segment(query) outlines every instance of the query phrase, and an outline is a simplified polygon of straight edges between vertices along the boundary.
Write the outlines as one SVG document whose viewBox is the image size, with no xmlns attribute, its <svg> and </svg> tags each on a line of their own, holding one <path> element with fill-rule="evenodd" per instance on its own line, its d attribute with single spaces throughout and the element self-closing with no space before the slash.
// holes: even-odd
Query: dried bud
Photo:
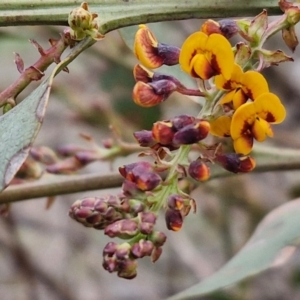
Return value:
<svg viewBox="0 0 300 300">
<path fill-rule="evenodd" d="M 226 154 L 217 154 L 216 157 L 216 162 L 217 162 L 225 169 L 231 172 L 236 173 L 242 172 L 243 173 L 252 171 L 255 167 L 255 160 L 251 157 L 240 154 L 234 153 L 230 153 Z"/>
<path fill-rule="evenodd" d="M 199 120 L 193 124 L 188 125 L 184 127 L 175 133 L 173 139 L 173 144 L 178 145 L 183 145 L 196 143 L 203 139 L 207 137 L 208 134 L 210 129 L 210 125 L 209 122 L 203 120 Z"/>
<path fill-rule="evenodd" d="M 181 212 L 177 210 L 175 210 L 168 208 L 165 213 L 165 217 L 166 225 L 169 230 L 178 231 L 181 229 L 183 222 L 183 218 Z"/>
<path fill-rule="evenodd" d="M 43 173 L 43 171 L 41 165 L 37 162 L 32 159 L 33 158 L 28 157 L 22 165 L 16 174 L 15 177 L 21 179 L 37 179 L 41 177 Z"/>
<path fill-rule="evenodd" d="M 145 256 L 151 256 L 154 246 L 152 242 L 148 240 L 141 239 L 139 242 L 132 245 L 131 250 L 132 255 L 137 258 L 141 258 Z"/>
<path fill-rule="evenodd" d="M 124 239 L 128 239 L 134 236 L 138 233 L 138 226 L 137 222 L 131 219 L 122 219 L 106 226 L 104 233 L 110 237 L 118 237 Z"/>
<path fill-rule="evenodd" d="M 152 129 L 152 133 L 154 140 L 162 145 L 170 145 L 172 142 L 174 135 L 175 132 L 173 128 L 173 124 L 169 121 L 159 121 L 155 123 L 154 122 Z"/>
<path fill-rule="evenodd" d="M 210 168 L 204 163 L 200 160 L 196 160 L 192 162 L 191 162 L 189 166 L 188 171 L 189 175 L 194 179 L 198 181 L 205 181 L 209 179 L 210 175 Z"/>
<path fill-rule="evenodd" d="M 143 130 L 141 131 L 137 131 L 133 134 L 135 138 L 141 147 L 150 147 L 154 145 L 155 145 L 156 142 L 153 137 L 152 132 L 152 131 L 147 130 Z"/>
<path fill-rule="evenodd" d="M 98 15 L 94 13 L 89 12 L 88 4 L 85 2 L 83 2 L 80 7 L 73 9 L 70 13 L 68 19 L 68 23 L 71 28 L 70 33 L 71 38 L 75 40 L 82 40 L 87 36 L 91 36 L 94 40 L 99 40 L 105 37 L 98 32 L 99 26 L 99 22 Z"/>
<path fill-rule="evenodd" d="M 140 25 L 138 30 L 135 36 L 134 48 L 134 52 L 136 56 L 144 66 L 148 68 L 153 69 L 157 68 L 164 64 L 171 65 L 178 64 L 178 61 L 180 50 L 178 47 L 171 46 L 164 44 L 158 42 L 154 35 L 146 25 Z"/>
<path fill-rule="evenodd" d="M 132 96 L 135 103 L 143 107 L 152 107 L 157 105 L 165 101 L 169 97 L 172 92 L 176 91 L 177 87 L 173 81 L 167 80 L 161 80 L 149 83 L 145 83 L 139 80 L 135 85 L 133 89 Z"/>
</svg>

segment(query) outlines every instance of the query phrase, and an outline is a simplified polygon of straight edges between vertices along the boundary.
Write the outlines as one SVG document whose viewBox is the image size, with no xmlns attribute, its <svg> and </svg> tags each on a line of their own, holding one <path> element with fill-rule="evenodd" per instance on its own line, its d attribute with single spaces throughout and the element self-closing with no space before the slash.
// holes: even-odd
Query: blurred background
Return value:
<svg viewBox="0 0 300 300">
<path fill-rule="evenodd" d="M 154 265 L 148 257 L 139 260 L 138 275 L 134 280 L 119 279 L 115 274 L 108 274 L 102 267 L 102 248 L 111 240 L 100 231 L 83 227 L 68 217 L 68 209 L 75 200 L 88 196 L 95 196 L 109 193 L 118 194 L 120 189 L 87 192 L 58 197 L 50 209 L 46 209 L 47 199 L 37 199 L 14 203 L 8 216 L 0 218 L 0 300 L 82 300 L 102 300 L 163 299 L 197 283 L 215 272 L 245 244 L 262 218 L 271 210 L 286 202 L 299 196 L 300 171 L 288 171 L 246 175 L 217 179 L 199 185 L 192 194 L 197 203 L 197 213 L 188 215 L 180 232 L 166 232 L 163 214 L 157 225 L 158 229 L 166 233 L 168 237 L 161 257 Z M 87 145 L 80 137 L 80 133 L 92 135 L 98 144 L 112 136 L 108 126 L 112 123 L 126 141 L 133 141 L 132 133 L 136 130 L 150 129 L 153 122 L 184 113 L 197 114 L 199 106 L 188 98 L 180 95 L 174 95 L 158 107 L 147 109 L 138 107 L 132 102 L 131 93 L 134 83 L 132 69 L 137 60 L 117 32 L 113 32 L 79 56 L 69 67 L 70 74 L 60 73 L 56 78 L 43 125 L 34 146 L 44 145 L 55 149 L 67 144 Z M 203 299 L 256 299 L 260 300 L 300 299 L 300 253 L 298 249 L 293 257 L 281 267 L 267 271 L 240 284 Z M 267 142 L 276 146 L 298 149 L 300 145 L 299 108 L 300 53 L 298 48 L 293 55 L 295 63 L 287 63 L 265 70 L 264 75 L 268 78 L 271 91 L 278 94 L 289 112 L 284 123 L 274 127 L 275 137 Z M 20 28 L 0 28 L 1 48 L 0 62 L 1 70 L 0 90 L 4 89 L 17 78 L 18 72 L 13 62 L 14 58 L 13 52 L 19 53 L 28 68 L 40 56 L 27 40 L 36 39 L 45 49 L 49 38 L 58 38 L 63 27 L 20 27 Z M 151 24 L 150 27 L 161 42 L 180 46 L 185 38 L 200 27 L 201 20 L 189 20 Z M 125 158 L 119 158 L 111 164 L 104 162 L 94 162 L 78 172 L 81 174 L 115 172 L 120 165 L 137 160 L 137 153 Z M 278 34 L 267 43 L 266 48 L 273 50 L 280 49 L 292 55 Z M 18 97 L 19 102 L 40 83 L 34 83 Z"/>
</svg>

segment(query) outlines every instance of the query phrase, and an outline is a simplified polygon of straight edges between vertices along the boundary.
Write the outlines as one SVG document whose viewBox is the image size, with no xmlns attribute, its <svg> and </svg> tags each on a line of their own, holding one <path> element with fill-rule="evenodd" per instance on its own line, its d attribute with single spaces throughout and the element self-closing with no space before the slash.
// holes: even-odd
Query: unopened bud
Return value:
<svg viewBox="0 0 300 300">
<path fill-rule="evenodd" d="M 192 162 L 191 162 L 189 166 L 188 171 L 189 175 L 194 179 L 198 181 L 205 181 L 209 179 L 210 175 L 210 168 L 204 163 L 200 160 L 196 160 Z"/>
<path fill-rule="evenodd" d="M 151 256 L 154 246 L 152 242 L 148 240 L 141 239 L 139 242 L 132 245 L 131 250 L 132 255 L 137 258 L 141 258 L 145 256 Z"/>
<path fill-rule="evenodd" d="M 129 219 L 124 219 L 115 222 L 106 226 L 104 233 L 110 237 L 118 237 L 123 239 L 127 239 L 132 237 L 136 235 L 138 232 L 138 225 L 136 221 Z"/>
<path fill-rule="evenodd" d="M 173 210 L 168 208 L 165 213 L 165 217 L 166 225 L 169 230 L 178 231 L 181 229 L 183 222 L 183 218 L 181 212 L 177 210 Z"/>
<path fill-rule="evenodd" d="M 141 147 L 149 147 L 153 146 L 156 142 L 153 137 L 152 132 L 153 131 L 147 130 L 143 130 L 141 131 L 137 131 L 133 134 L 135 138 Z"/>
<path fill-rule="evenodd" d="M 128 279 L 132 279 L 136 277 L 137 273 L 137 262 L 134 260 L 128 260 L 130 259 L 118 263 L 118 276 L 122 278 Z"/>
<path fill-rule="evenodd" d="M 173 139 L 174 135 L 175 132 L 173 128 L 173 124 L 169 121 L 158 121 L 153 124 L 152 131 L 153 138 L 154 138 L 156 142 L 160 143 L 162 145 L 167 145 L 171 144 Z"/>
<path fill-rule="evenodd" d="M 191 124 L 184 127 L 175 133 L 173 139 L 173 144 L 178 145 L 183 145 L 197 143 L 207 137 L 208 134 L 210 129 L 210 125 L 208 121 L 200 120 L 195 123 L 196 124 Z"/>
<path fill-rule="evenodd" d="M 232 153 L 229 153 L 225 154 L 220 154 L 216 155 L 216 161 L 225 169 L 231 172 L 236 173 L 244 173 L 252 171 L 255 167 L 256 164 L 254 159 L 252 157 L 243 155 L 242 154 Z"/>
</svg>

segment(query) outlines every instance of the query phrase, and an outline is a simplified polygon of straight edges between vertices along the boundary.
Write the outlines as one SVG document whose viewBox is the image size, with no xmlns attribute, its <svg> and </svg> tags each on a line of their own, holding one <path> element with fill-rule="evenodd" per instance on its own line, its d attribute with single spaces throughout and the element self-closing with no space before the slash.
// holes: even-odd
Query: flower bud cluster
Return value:
<svg viewBox="0 0 300 300">
<path fill-rule="evenodd" d="M 158 145 L 169 148 L 170 150 L 175 149 L 182 145 L 190 145 L 198 142 L 206 138 L 208 134 L 210 129 L 210 125 L 207 121 L 199 119 L 189 115 L 179 115 L 169 120 L 159 121 L 154 123 L 151 131 L 144 130 L 135 132 L 134 136 L 138 142 L 142 147 L 152 147 L 156 144 L 160 144 Z"/>
<path fill-rule="evenodd" d="M 142 238 L 138 241 L 132 244 L 127 242 L 120 244 L 113 242 L 109 242 L 105 247 L 103 251 L 103 264 L 104 269 L 111 273 L 113 272 L 117 272 L 118 276 L 126 279 L 130 279 L 134 278 L 137 274 L 137 259 L 142 258 L 149 255 L 154 263 L 160 256 L 162 252 L 162 247 L 166 240 L 166 236 L 161 232 L 155 231 L 147 237 L 147 239 Z"/>
</svg>

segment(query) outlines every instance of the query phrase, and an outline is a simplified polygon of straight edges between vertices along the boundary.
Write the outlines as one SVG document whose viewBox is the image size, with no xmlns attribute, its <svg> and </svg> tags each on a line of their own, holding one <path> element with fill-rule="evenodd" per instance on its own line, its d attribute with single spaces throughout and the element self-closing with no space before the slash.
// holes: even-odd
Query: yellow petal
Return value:
<svg viewBox="0 0 300 300">
<path fill-rule="evenodd" d="M 230 130 L 231 118 L 227 116 L 221 116 L 215 120 L 210 122 L 210 133 L 216 136 L 225 137 L 231 136 L 230 135 Z"/>
<path fill-rule="evenodd" d="M 243 73 L 243 72 L 240 66 L 236 64 L 234 64 L 232 73 L 229 80 L 226 80 L 222 74 L 215 77 L 215 84 L 218 89 L 225 90 L 231 90 L 240 87 L 240 81 L 242 77 Z"/>
<path fill-rule="evenodd" d="M 261 142 L 265 140 L 267 136 L 273 137 L 273 132 L 271 128 L 271 125 L 266 121 L 258 117 L 257 117 L 252 127 L 251 131 L 253 136 L 257 141 Z"/>
<path fill-rule="evenodd" d="M 204 53 L 204 49 L 208 36 L 202 32 L 199 31 L 192 34 L 185 40 L 182 46 L 180 53 L 179 59 L 179 63 L 181 66 L 182 70 L 190 74 L 190 69 L 191 71 L 190 65 L 192 60 L 195 55 L 201 53 L 199 54 Z"/>
<path fill-rule="evenodd" d="M 233 105 L 233 107 L 235 110 L 243 104 L 246 103 L 247 99 L 247 98 L 242 90 L 243 89 L 238 88 L 235 92 L 232 99 Z"/>
<path fill-rule="evenodd" d="M 230 79 L 234 66 L 234 55 L 231 48 L 231 45 L 227 39 L 223 36 L 219 34 L 211 34 L 208 38 L 205 48 L 206 50 L 206 55 L 212 66 L 216 70 L 217 74 L 222 74 L 226 80 Z"/>
<path fill-rule="evenodd" d="M 242 135 L 237 139 L 233 141 L 233 145 L 236 153 L 242 154 L 245 155 L 249 154 L 251 152 L 253 145 L 253 139 L 251 135 Z"/>
<path fill-rule="evenodd" d="M 203 54 L 196 54 L 191 61 L 190 66 L 190 74 L 195 77 L 199 77 L 204 80 L 206 80 L 210 78 L 215 75 L 215 71 L 211 66 L 207 59 L 206 58 Z"/>
<path fill-rule="evenodd" d="M 254 100 L 261 94 L 269 92 L 268 84 L 266 80 L 262 74 L 258 72 L 254 71 L 248 71 L 243 74 L 243 75 L 241 79 L 242 88 L 244 92 L 250 99 Z"/>
<path fill-rule="evenodd" d="M 224 95 L 220 102 L 220 104 L 224 104 L 232 102 L 234 96 L 236 92 L 236 90 L 233 90 L 229 92 Z"/>
<path fill-rule="evenodd" d="M 254 102 L 249 102 L 251 103 L 246 103 L 241 106 L 237 109 L 233 115 L 232 119 L 230 132 L 232 137 L 234 140 L 247 133 L 251 128 L 255 120 L 256 116 L 256 112 L 254 104 Z"/>
<path fill-rule="evenodd" d="M 267 121 L 269 123 L 273 123 L 275 124 L 280 123 L 285 119 L 286 113 L 285 107 L 282 104 L 280 100 L 275 94 L 271 93 L 264 93 L 259 96 L 253 103 L 258 116 L 263 119 Z"/>
</svg>

